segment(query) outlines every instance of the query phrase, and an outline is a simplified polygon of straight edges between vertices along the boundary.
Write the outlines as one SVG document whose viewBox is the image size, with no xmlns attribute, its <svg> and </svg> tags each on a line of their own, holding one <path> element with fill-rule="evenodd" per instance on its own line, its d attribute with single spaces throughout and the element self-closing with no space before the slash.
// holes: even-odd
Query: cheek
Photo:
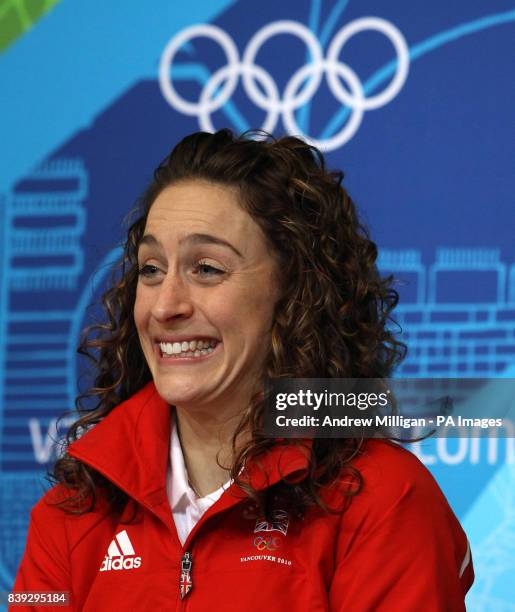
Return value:
<svg viewBox="0 0 515 612">
<path fill-rule="evenodd" d="M 142 329 L 145 323 L 148 319 L 150 306 L 149 305 L 149 301 L 146 297 L 145 292 L 141 290 L 141 286 L 138 286 L 136 293 L 136 298 L 133 311 L 136 328 L 138 329 L 138 333 Z"/>
<path fill-rule="evenodd" d="M 266 328 L 270 327 L 273 318 L 275 301 L 273 298 L 272 292 L 265 289 L 256 298 L 252 307 L 257 321 L 258 321 L 262 328 Z"/>
<path fill-rule="evenodd" d="M 238 307 L 234 311 L 231 323 L 242 342 L 250 341 L 254 342 L 263 343 L 272 325 L 274 310 L 274 304 L 268 295 L 268 291 L 264 290 L 258 295 L 247 295 L 240 303 Z"/>
</svg>

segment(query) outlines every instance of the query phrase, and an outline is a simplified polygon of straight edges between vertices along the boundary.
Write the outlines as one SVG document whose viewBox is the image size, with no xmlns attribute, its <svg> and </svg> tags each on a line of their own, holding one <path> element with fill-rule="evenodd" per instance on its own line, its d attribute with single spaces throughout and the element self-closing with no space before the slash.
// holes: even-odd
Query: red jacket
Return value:
<svg viewBox="0 0 515 612">
<path fill-rule="evenodd" d="M 464 610 L 464 597 L 474 578 L 466 536 L 432 476 L 414 455 L 396 445 L 380 440 L 370 441 L 354 463 L 365 479 L 363 491 L 354 499 L 346 513 L 333 515 L 312 507 L 300 521 L 279 510 L 270 524 L 258 518 L 251 503 L 234 484 L 204 515 L 181 547 L 165 489 L 170 438 L 170 408 L 158 395 L 152 382 L 129 400 L 119 405 L 102 421 L 69 448 L 69 453 L 99 471 L 136 501 L 140 511 L 135 522 L 126 523 L 134 505 L 129 503 L 121 516 L 110 513 L 102 498 L 94 511 L 80 516 L 66 514 L 47 503 L 64 491 L 60 485 L 50 490 L 32 510 L 27 544 L 14 587 L 15 591 L 70 591 L 71 609 L 89 611 L 136 611 L 187 610 L 191 612 L 285 612 L 347 611 L 352 612 L 456 612 Z M 269 478 L 255 464 L 247 471 L 254 486 L 265 487 L 279 481 L 280 474 L 302 476 L 308 457 L 297 447 L 276 445 L 261 462 Z"/>
</svg>

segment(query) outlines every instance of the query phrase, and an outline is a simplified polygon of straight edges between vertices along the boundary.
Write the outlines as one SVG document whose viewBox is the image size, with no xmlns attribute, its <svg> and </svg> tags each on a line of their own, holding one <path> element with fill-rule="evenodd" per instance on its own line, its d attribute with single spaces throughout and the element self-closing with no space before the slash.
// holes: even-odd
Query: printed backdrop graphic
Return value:
<svg viewBox="0 0 515 612">
<path fill-rule="evenodd" d="M 276 2 L 201 0 L 195 3 L 156 1 L 115 3 L 64 1 L 44 4 L 48 12 L 17 38 L 4 32 L 2 40 L 11 41 L 0 57 L 1 93 L 0 238 L 0 480 L 0 590 L 10 589 L 23 550 L 30 508 L 43 493 L 45 473 L 56 457 L 57 441 L 74 418 L 56 419 L 74 405 L 78 379 L 84 380 L 84 365 L 75 352 L 80 330 L 100 313 L 95 307 L 121 249 L 122 221 L 151 177 L 152 170 L 178 140 L 192 131 L 230 127 L 237 132 L 260 127 L 276 134 L 299 134 L 326 152 L 329 166 L 345 170 L 345 183 L 380 249 L 380 270 L 396 275 L 401 298 L 396 317 L 410 352 L 398 375 L 420 377 L 515 377 L 515 299 L 514 202 L 515 4 L 499 0 L 458 2 L 308 0 Z M 412 447 L 436 477 L 470 538 L 477 578 L 467 600 L 468 610 L 515 612 L 515 534 L 515 439 L 431 439 Z"/>
</svg>

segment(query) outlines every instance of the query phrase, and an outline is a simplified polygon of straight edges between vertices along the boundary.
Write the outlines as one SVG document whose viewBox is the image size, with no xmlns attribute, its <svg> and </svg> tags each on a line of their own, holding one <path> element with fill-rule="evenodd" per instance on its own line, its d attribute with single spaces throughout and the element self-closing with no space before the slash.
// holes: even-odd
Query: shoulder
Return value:
<svg viewBox="0 0 515 612">
<path fill-rule="evenodd" d="M 419 609 L 423 601 L 426 610 L 464 610 L 463 598 L 474 578 L 469 545 L 466 536 L 440 488 L 428 470 L 413 453 L 393 443 L 382 440 L 368 440 L 351 464 L 361 474 L 362 486 L 341 514 L 337 533 L 335 558 L 337 566 L 333 583 L 333 601 L 362 602 L 355 609 L 377 609 L 379 601 L 383 610 Z M 341 482 L 349 479 L 348 475 L 342 477 Z"/>
<path fill-rule="evenodd" d="M 48 490 L 44 494 L 32 509 L 30 516 L 30 528 L 37 534 L 50 546 L 56 549 L 61 549 L 65 546 L 69 548 L 68 552 L 88 533 L 99 523 L 105 520 L 110 515 L 110 509 L 100 492 L 97 496 L 95 506 L 90 511 L 86 511 L 89 506 L 89 498 L 77 504 L 75 491 L 59 483 Z"/>
<path fill-rule="evenodd" d="M 422 537 L 426 540 L 431 534 L 467 542 L 465 534 L 439 486 L 429 471 L 413 453 L 394 443 L 383 440 L 368 440 L 358 456 L 352 461 L 352 465 L 360 474 L 362 481 L 361 490 L 352 498 L 347 510 L 342 515 L 342 530 L 354 533 L 357 529 L 363 535 L 380 531 L 395 531 L 397 537 L 413 538 Z"/>
<path fill-rule="evenodd" d="M 408 491 L 417 491 L 417 494 L 423 496 L 424 494 L 442 496 L 441 490 L 430 472 L 412 452 L 397 444 L 386 440 L 371 439 L 366 441 L 356 458 L 352 461 L 352 465 L 360 472 L 363 478 L 363 492 L 372 495 L 380 491 L 384 501 L 391 500 L 403 495 Z"/>
<path fill-rule="evenodd" d="M 54 517 L 57 515 L 63 515 L 84 516 L 88 514 L 101 512 L 106 509 L 106 503 L 102 493 L 101 489 L 97 489 L 94 506 L 91 512 L 85 512 L 90 506 L 91 496 L 84 498 L 80 502 L 77 494 L 77 490 L 60 483 L 59 483 L 46 490 L 40 499 L 34 506 L 31 514 L 41 520 L 50 517 Z M 66 512 L 63 507 L 67 508 L 72 512 Z"/>
</svg>

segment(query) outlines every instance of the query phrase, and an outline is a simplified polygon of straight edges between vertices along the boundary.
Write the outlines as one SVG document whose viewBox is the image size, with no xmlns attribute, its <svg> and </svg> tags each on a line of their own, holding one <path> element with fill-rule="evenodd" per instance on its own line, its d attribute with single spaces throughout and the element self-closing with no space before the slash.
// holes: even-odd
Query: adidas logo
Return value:
<svg viewBox="0 0 515 612">
<path fill-rule="evenodd" d="M 117 534 L 110 544 L 106 555 L 101 566 L 100 571 L 120 570 L 126 570 L 141 567 L 141 557 L 136 555 L 133 547 L 126 530 L 124 530 Z"/>
</svg>

